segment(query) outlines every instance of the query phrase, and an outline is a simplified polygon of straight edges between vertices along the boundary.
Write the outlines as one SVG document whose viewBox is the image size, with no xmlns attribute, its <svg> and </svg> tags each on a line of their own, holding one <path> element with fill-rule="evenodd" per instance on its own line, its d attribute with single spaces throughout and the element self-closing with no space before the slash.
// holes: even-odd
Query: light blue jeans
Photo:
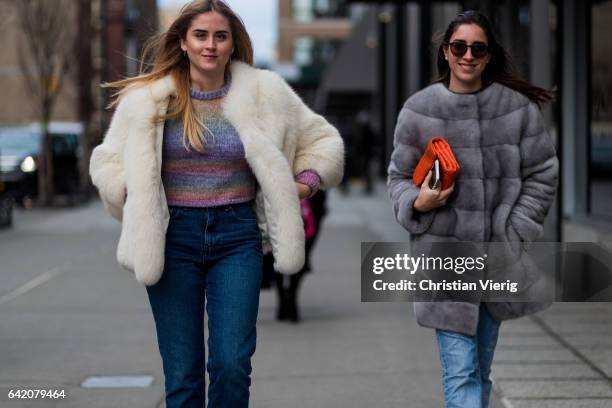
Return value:
<svg viewBox="0 0 612 408">
<path fill-rule="evenodd" d="M 441 364 L 445 403 L 445 408 L 485 408 L 489 407 L 489 401 L 492 385 L 490 378 L 491 367 L 500 327 L 500 323 L 492 318 L 484 304 L 480 304 L 477 332 L 475 336 L 470 336 L 450 331 L 436 330 Z"/>
<path fill-rule="evenodd" d="M 256 348 L 256 326 L 262 271 L 262 242 L 254 210 L 249 203 L 205 208 L 170 207 L 170 221 L 166 237 L 165 268 L 160 282 L 146 288 L 154 317 L 165 378 L 166 408 L 203 408 L 205 399 L 204 377 L 205 371 L 204 320 L 205 298 L 209 330 L 208 345 L 209 355 L 207 365 L 210 379 L 208 407 L 244 408 L 248 406 L 251 368 L 251 358 Z"/>
</svg>

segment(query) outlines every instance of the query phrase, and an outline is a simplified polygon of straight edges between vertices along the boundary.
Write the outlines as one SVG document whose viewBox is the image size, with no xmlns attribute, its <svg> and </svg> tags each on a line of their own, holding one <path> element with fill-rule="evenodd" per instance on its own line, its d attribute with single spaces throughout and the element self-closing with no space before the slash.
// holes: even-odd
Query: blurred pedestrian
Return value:
<svg viewBox="0 0 612 408">
<path fill-rule="evenodd" d="M 343 194 L 348 194 L 350 190 L 350 183 L 351 179 L 357 176 L 359 172 L 358 168 L 357 145 L 355 142 L 353 132 L 353 119 L 349 117 L 343 116 L 337 119 L 335 125 L 339 131 L 344 140 L 346 159 L 343 177 L 339 186 L 340 190 Z"/>
<path fill-rule="evenodd" d="M 244 407 L 248 406 L 252 355 L 256 345 L 256 324 L 262 268 L 262 237 L 271 241 L 276 269 L 284 273 L 299 272 L 304 262 L 304 232 L 299 200 L 315 193 L 320 186 L 327 187 L 337 184 L 342 176 L 343 144 L 338 132 L 324 118 L 313 113 L 277 74 L 252 68 L 253 55 L 250 37 L 239 17 L 221 0 L 196 0 L 185 6 L 166 32 L 152 39 L 145 51 L 139 76 L 108 84 L 119 90 L 113 103 L 117 107 L 103 143 L 92 152 L 90 173 L 106 208 L 123 223 L 117 254 L 121 266 L 134 271 L 136 279 L 145 285 L 155 321 L 159 347 L 163 363 L 167 408 L 204 406 L 204 304 L 208 317 L 208 339 L 209 407 Z"/>
<path fill-rule="evenodd" d="M 372 194 L 374 186 L 374 168 L 378 158 L 376 135 L 371 126 L 371 114 L 367 109 L 362 109 L 352 116 L 346 116 L 338 121 L 338 129 L 345 140 L 346 158 L 346 167 L 344 177 L 340 185 L 342 193 L 348 194 L 350 190 L 352 182 L 356 179 L 360 179 L 363 183 L 363 192 L 368 195 Z"/>
<path fill-rule="evenodd" d="M 439 77 L 437 81 L 409 98 L 399 114 L 389 172 L 388 185 L 397 221 L 411 233 L 411 241 L 431 242 L 482 241 L 528 242 L 536 240 L 542 233 L 544 218 L 554 198 L 558 175 L 558 162 L 553 144 L 539 110 L 540 105 L 552 99 L 553 93 L 520 80 L 510 64 L 508 55 L 497 40 L 488 18 L 479 12 L 468 11 L 458 15 L 449 25 L 438 48 L 437 63 Z M 490 371 L 501 321 L 533 313 L 546 307 L 547 303 L 477 303 L 443 301 L 414 303 L 418 324 L 436 329 L 439 350 L 446 407 L 487 408 L 491 390 Z M 410 180 L 415 167 L 432 136 L 444 136 L 451 146 L 461 167 L 456 183 L 444 190 L 429 188 L 431 171 L 419 188 Z"/>
<path fill-rule="evenodd" d="M 274 282 L 277 290 L 278 298 L 278 303 L 276 316 L 277 320 L 297 323 L 301 320 L 299 306 L 299 289 L 305 275 L 311 272 L 311 253 L 321 228 L 322 221 L 326 213 L 325 200 L 326 202 L 326 192 L 321 191 L 309 198 L 301 199 L 302 215 L 305 227 L 305 264 L 298 273 L 291 275 L 282 274 L 277 272 L 274 273 Z"/>
<path fill-rule="evenodd" d="M 372 130 L 370 113 L 364 109 L 357 113 L 353 125 L 354 142 L 357 153 L 357 163 L 360 169 L 361 175 L 364 180 L 364 192 L 370 196 L 373 192 L 373 188 L 374 184 L 372 166 L 376 158 L 375 145 L 374 134 Z"/>
</svg>

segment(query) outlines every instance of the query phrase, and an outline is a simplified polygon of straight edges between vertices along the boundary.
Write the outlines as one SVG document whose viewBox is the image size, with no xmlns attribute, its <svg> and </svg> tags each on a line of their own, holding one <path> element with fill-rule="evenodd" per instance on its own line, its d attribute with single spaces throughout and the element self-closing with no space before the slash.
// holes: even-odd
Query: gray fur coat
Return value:
<svg viewBox="0 0 612 408">
<path fill-rule="evenodd" d="M 474 94 L 455 94 L 441 83 L 436 83 L 416 93 L 407 100 L 399 115 L 394 138 L 394 147 L 388 172 L 388 186 L 396 219 L 410 234 L 410 240 L 425 242 L 458 241 L 492 242 L 535 241 L 543 231 L 543 222 L 555 195 L 558 175 L 558 161 L 553 144 L 537 106 L 521 94 L 496 82 Z M 412 173 L 428 142 L 432 136 L 442 136 L 448 141 L 461 167 L 453 192 L 445 205 L 425 213 L 416 212 L 413 206 L 420 189 L 412 183 Z M 478 304 L 459 302 L 418 302 L 413 305 L 419 325 L 472 335 L 476 333 L 478 318 Z M 487 308 L 494 318 L 500 321 L 525 315 L 542 309 L 547 305 L 536 303 L 486 303 Z"/>
</svg>

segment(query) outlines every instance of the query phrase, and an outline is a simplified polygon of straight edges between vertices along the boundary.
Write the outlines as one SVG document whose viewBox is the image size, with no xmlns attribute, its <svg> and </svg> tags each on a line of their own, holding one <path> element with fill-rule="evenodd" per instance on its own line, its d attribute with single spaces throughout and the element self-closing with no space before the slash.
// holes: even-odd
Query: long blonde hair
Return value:
<svg viewBox="0 0 612 408">
<path fill-rule="evenodd" d="M 115 88 L 119 90 L 113 94 L 109 108 L 116 106 L 125 93 L 131 89 L 149 84 L 168 75 L 172 75 L 176 88 L 176 96 L 167 113 L 156 118 L 157 121 L 182 118 L 184 141 L 187 148 L 191 146 L 200 152 L 204 152 L 203 133 L 206 127 L 198 115 L 191 101 L 190 92 L 190 77 L 189 60 L 184 54 L 180 46 L 180 40 L 185 39 L 192 20 L 201 14 L 209 12 L 216 12 L 227 18 L 230 24 L 234 50 L 226 67 L 226 78 L 232 59 L 253 65 L 253 53 L 252 42 L 240 17 L 222 0 L 195 0 L 183 6 L 177 17 L 166 32 L 154 36 L 146 42 L 140 63 L 139 75 L 134 77 L 103 84 L 102 87 Z"/>
</svg>

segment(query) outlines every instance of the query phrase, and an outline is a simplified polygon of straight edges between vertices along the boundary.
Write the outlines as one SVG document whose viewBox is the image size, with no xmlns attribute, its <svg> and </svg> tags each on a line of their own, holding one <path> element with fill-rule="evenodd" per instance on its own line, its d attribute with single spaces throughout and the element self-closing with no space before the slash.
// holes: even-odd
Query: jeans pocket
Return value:
<svg viewBox="0 0 612 408">
<path fill-rule="evenodd" d="M 253 208 L 246 205 L 241 205 L 237 206 L 230 206 L 230 213 L 234 219 L 241 222 L 250 223 L 256 223 L 257 221 L 255 212 Z"/>
</svg>

